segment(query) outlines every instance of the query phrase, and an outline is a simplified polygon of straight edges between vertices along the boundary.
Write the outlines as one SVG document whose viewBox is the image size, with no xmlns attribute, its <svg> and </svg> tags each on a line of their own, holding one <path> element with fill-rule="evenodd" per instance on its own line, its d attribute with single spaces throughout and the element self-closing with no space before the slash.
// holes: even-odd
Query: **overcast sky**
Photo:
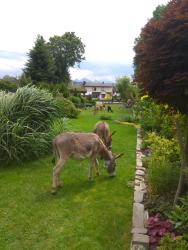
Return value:
<svg viewBox="0 0 188 250">
<path fill-rule="evenodd" d="M 82 41 L 86 46 L 86 54 L 85 52 L 86 61 L 82 64 L 80 69 L 71 69 L 71 74 L 73 79 L 79 79 L 85 77 L 94 80 L 99 80 L 112 81 L 117 77 L 123 75 L 131 75 L 132 71 L 132 63 L 134 55 L 133 48 L 135 38 L 139 36 L 141 29 L 152 15 L 153 10 L 160 4 L 166 4 L 169 0 L 0 0 L 1 11 L 0 18 L 1 27 L 0 52 L 0 78 L 5 74 L 15 75 L 19 75 L 27 59 L 26 54 L 33 46 L 38 34 L 42 35 L 47 42 L 50 37 L 57 35 L 61 36 L 66 32 L 73 32 L 82 39 Z"/>
</svg>

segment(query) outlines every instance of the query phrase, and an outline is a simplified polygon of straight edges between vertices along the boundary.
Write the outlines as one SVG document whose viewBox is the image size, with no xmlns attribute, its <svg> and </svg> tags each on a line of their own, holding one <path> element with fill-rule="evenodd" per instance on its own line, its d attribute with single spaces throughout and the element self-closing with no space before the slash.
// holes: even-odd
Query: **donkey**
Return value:
<svg viewBox="0 0 188 250">
<path fill-rule="evenodd" d="M 99 121 L 100 122 L 97 122 L 93 131 L 95 133 L 100 137 L 105 145 L 108 149 L 111 149 L 112 137 L 116 132 L 117 131 L 113 131 L 111 134 L 110 131 L 108 123 Z"/>
<path fill-rule="evenodd" d="M 52 189 L 51 193 L 56 193 L 59 187 L 61 187 L 60 180 L 60 172 L 64 165 L 67 160 L 71 158 L 80 159 L 84 159 L 88 158 L 90 163 L 89 166 L 88 176 L 89 180 L 92 180 L 92 171 L 95 165 L 96 169 L 96 174 L 99 175 L 99 164 L 97 160 L 97 155 L 100 155 L 103 160 L 104 160 L 106 169 L 110 177 L 111 176 L 115 176 L 115 170 L 116 164 L 115 160 L 123 155 L 123 153 L 116 156 L 113 155 L 111 151 L 108 150 L 102 141 L 97 134 L 93 133 L 85 133 L 65 132 L 55 137 L 53 144 L 53 154 L 57 161 L 53 169 L 53 178 Z"/>
</svg>

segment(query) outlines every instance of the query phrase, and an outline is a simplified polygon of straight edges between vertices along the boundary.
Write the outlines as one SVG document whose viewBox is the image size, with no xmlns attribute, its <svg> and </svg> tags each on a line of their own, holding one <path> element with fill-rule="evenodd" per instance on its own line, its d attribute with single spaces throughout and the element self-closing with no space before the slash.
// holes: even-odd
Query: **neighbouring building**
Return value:
<svg viewBox="0 0 188 250">
<path fill-rule="evenodd" d="M 105 82 L 99 83 L 93 83 L 85 82 L 85 81 L 79 84 L 80 88 L 86 93 L 83 95 L 87 96 L 91 96 L 91 98 L 99 100 L 112 100 L 112 98 L 115 94 L 115 90 L 114 85 L 116 84 L 112 83 L 103 83 Z"/>
</svg>

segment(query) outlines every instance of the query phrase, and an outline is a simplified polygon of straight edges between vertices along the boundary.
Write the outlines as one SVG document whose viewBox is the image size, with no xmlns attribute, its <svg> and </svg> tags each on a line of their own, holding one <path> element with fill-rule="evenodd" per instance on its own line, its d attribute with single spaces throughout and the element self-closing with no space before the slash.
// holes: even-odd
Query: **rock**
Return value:
<svg viewBox="0 0 188 250">
<path fill-rule="evenodd" d="M 134 202 L 140 203 L 143 202 L 144 192 L 140 190 L 136 190 L 134 193 Z"/>
<path fill-rule="evenodd" d="M 136 175 L 145 176 L 145 172 L 142 170 L 136 170 Z"/>
<path fill-rule="evenodd" d="M 145 228 L 141 228 L 135 227 L 137 228 L 133 228 L 131 232 L 133 234 L 147 234 L 147 229 Z"/>
<path fill-rule="evenodd" d="M 144 224 L 146 228 L 148 225 L 149 214 L 147 210 L 145 210 L 144 213 Z"/>
<path fill-rule="evenodd" d="M 135 176 L 135 180 L 137 180 L 143 182 L 144 182 L 144 178 L 141 176 Z"/>
<path fill-rule="evenodd" d="M 138 244 L 134 245 L 132 245 L 131 248 L 131 250 L 145 250 L 148 249 L 143 246 Z"/>
<path fill-rule="evenodd" d="M 133 228 L 137 227 L 139 228 L 143 228 L 144 226 L 144 205 L 139 203 L 134 202 L 133 207 L 133 224 L 132 222 Z"/>
<path fill-rule="evenodd" d="M 141 181 L 137 179 L 135 179 L 135 182 L 134 182 L 136 186 L 140 186 L 140 183 Z"/>
<path fill-rule="evenodd" d="M 136 169 L 137 170 L 141 170 L 145 172 L 146 172 L 146 168 L 141 166 L 137 166 Z"/>
<path fill-rule="evenodd" d="M 137 167 L 142 167 L 143 163 L 142 165 L 142 161 L 141 157 L 137 157 L 137 162 L 136 160 Z"/>
<path fill-rule="evenodd" d="M 140 234 L 135 234 L 137 233 L 133 234 L 132 242 L 132 246 L 133 245 L 137 244 L 142 246 L 146 248 L 144 249 L 149 249 L 149 237 L 148 235 Z"/>
</svg>

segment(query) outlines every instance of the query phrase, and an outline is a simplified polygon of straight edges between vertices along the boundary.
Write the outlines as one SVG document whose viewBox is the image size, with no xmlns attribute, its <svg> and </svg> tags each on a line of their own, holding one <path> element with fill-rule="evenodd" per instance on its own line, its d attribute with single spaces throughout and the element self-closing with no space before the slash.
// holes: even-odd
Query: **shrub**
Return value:
<svg viewBox="0 0 188 250">
<path fill-rule="evenodd" d="M 175 235 L 173 231 L 173 227 L 171 223 L 167 220 L 163 220 L 157 215 L 155 216 L 149 217 L 148 222 L 148 234 L 150 237 L 150 249 L 152 250 L 156 249 L 157 245 L 158 245 L 160 240 L 162 237 L 163 236 L 168 233 L 170 236 L 170 237 L 174 238 L 175 236 Z"/>
<path fill-rule="evenodd" d="M 179 174 L 179 166 L 178 166 L 167 160 L 163 158 L 158 159 L 157 161 L 152 158 L 152 155 L 148 161 L 148 174 L 147 178 L 149 190 L 153 193 L 155 194 L 159 194 L 163 195 L 175 191 L 177 186 Z"/>
<path fill-rule="evenodd" d="M 168 194 L 164 196 L 148 193 L 145 195 L 145 199 L 144 206 L 145 204 L 145 209 L 148 210 L 149 214 L 152 216 L 156 214 L 160 214 L 160 217 L 165 219 L 167 216 L 167 212 L 169 212 L 171 210 L 172 206 L 172 204 L 174 197 L 173 195 Z"/>
<path fill-rule="evenodd" d="M 66 131 L 70 130 L 70 128 L 69 119 L 65 117 L 61 118 L 58 118 L 54 120 L 51 126 L 51 129 L 54 136 L 59 135 L 57 134 L 62 133 Z"/>
<path fill-rule="evenodd" d="M 168 212 L 168 216 L 171 222 L 174 226 L 177 232 L 181 234 L 187 232 L 188 232 L 188 200 L 188 196 L 185 198 L 181 198 L 180 201 L 180 205 L 176 205 L 174 209 L 169 213 Z"/>
<path fill-rule="evenodd" d="M 59 112 L 61 117 L 76 118 L 77 118 L 80 112 L 71 101 L 63 97 L 60 97 L 60 96 L 56 98 L 56 102 L 58 107 Z"/>
<path fill-rule="evenodd" d="M 156 104 L 150 97 L 146 95 L 147 96 L 142 96 L 141 98 L 137 98 L 137 99 L 133 107 L 133 116 L 138 119 L 140 123 L 142 128 L 146 131 L 155 131 L 160 132 L 160 134 L 167 138 L 172 138 L 174 134 L 175 130 L 174 117 L 173 113 L 168 106 L 169 105 Z"/>
<path fill-rule="evenodd" d="M 175 125 L 175 121 L 174 116 L 169 114 L 170 113 L 163 112 L 162 115 L 161 119 L 160 132 L 161 136 L 163 136 L 169 139 L 174 137 L 175 132 L 176 128 Z"/>
<path fill-rule="evenodd" d="M 49 91 L 49 92 L 53 94 L 53 96 L 57 96 L 59 94 L 63 95 L 63 97 L 67 98 L 69 95 L 69 90 L 66 83 L 54 83 L 56 84 L 52 83 L 51 84 L 44 82 L 39 82 L 35 84 L 37 85 L 36 86 L 40 88 L 41 89 L 45 89 Z"/>
<path fill-rule="evenodd" d="M 87 98 L 88 103 L 89 103 L 93 106 L 97 105 L 96 104 L 96 100 L 93 100 L 90 96 L 88 97 Z"/>
<path fill-rule="evenodd" d="M 6 94 L 1 91 L 0 98 L 0 117 L 1 115 L 0 124 L 0 161 L 4 163 L 8 163 L 12 161 L 20 162 L 25 159 L 30 159 L 34 157 L 38 157 L 44 154 L 50 150 L 52 138 L 54 135 L 51 129 L 51 125 L 54 117 L 58 116 L 57 107 L 51 94 L 44 90 L 40 90 L 35 87 L 30 87 L 26 86 L 22 88 L 19 88 L 14 94 L 12 93 Z"/>
<path fill-rule="evenodd" d="M 148 133 L 144 136 L 143 143 L 144 146 L 141 146 L 147 148 L 149 147 L 151 150 L 152 159 L 158 161 L 160 157 L 161 158 L 165 158 L 165 159 L 170 161 L 171 162 L 179 162 L 180 160 L 179 147 L 177 141 L 174 139 L 168 139 L 159 135 L 158 135 L 154 132 L 150 132 L 152 133 Z"/>
<path fill-rule="evenodd" d="M 129 122 L 133 123 L 137 121 L 135 117 L 132 116 L 134 115 L 128 114 L 125 115 L 119 118 L 120 121 L 125 122 Z"/>
<path fill-rule="evenodd" d="M 76 104 L 80 104 L 81 102 L 81 101 L 80 97 L 76 96 L 70 96 L 69 99 L 72 103 Z"/>
<path fill-rule="evenodd" d="M 147 131 L 158 131 L 160 130 L 161 118 L 161 113 L 160 106 L 154 103 L 149 97 L 150 96 L 144 96 L 139 99 L 138 97 L 133 107 L 133 113 L 135 117 L 139 120 L 142 128 Z"/>
<path fill-rule="evenodd" d="M 161 239 L 158 248 L 157 246 L 157 250 L 187 250 L 188 248 L 188 243 L 184 238 L 184 236 L 178 236 L 174 238 L 174 237 L 172 238 L 169 234 L 165 234 Z"/>
<path fill-rule="evenodd" d="M 144 139 L 144 143 L 145 147 L 149 147 L 151 150 L 150 156 L 146 158 L 146 164 L 148 168 L 148 174 L 147 176 L 148 186 L 151 192 L 155 194 L 164 194 L 175 191 L 178 181 L 180 163 L 179 148 L 177 143 L 175 139 L 169 140 L 163 137 L 159 136 L 153 132 L 146 135 Z"/>
<path fill-rule="evenodd" d="M 86 102 L 87 104 L 87 98 L 82 96 L 80 96 L 81 103 L 85 104 Z"/>
<path fill-rule="evenodd" d="M 0 89 L 1 91 L 12 92 L 16 92 L 16 91 L 18 87 L 19 86 L 15 83 L 11 82 L 7 80 L 2 80 L 1 78 L 0 83 Z"/>
</svg>

